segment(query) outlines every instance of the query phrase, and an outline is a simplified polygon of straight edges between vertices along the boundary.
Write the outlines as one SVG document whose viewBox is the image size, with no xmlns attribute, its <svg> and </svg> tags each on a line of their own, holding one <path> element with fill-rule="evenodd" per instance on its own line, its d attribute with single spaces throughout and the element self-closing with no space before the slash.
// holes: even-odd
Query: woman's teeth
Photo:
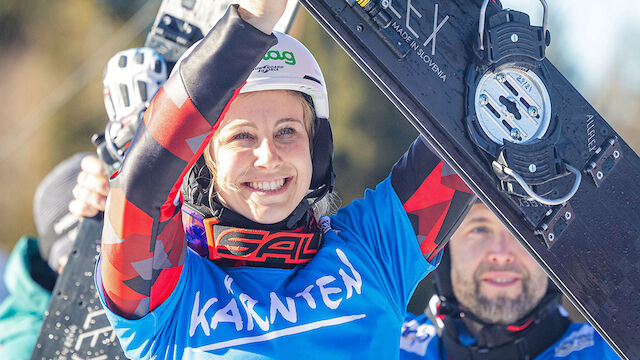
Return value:
<svg viewBox="0 0 640 360">
<path fill-rule="evenodd" d="M 249 182 L 248 185 L 252 188 L 257 189 L 255 190 L 270 191 L 277 190 L 281 188 L 284 184 L 286 179 L 282 179 L 273 181 L 261 182 Z"/>
</svg>

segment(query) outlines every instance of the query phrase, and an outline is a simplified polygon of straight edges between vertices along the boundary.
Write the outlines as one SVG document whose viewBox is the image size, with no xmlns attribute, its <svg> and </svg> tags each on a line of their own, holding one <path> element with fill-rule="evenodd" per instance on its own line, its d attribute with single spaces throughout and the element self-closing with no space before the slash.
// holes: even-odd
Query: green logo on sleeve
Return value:
<svg viewBox="0 0 640 360">
<path fill-rule="evenodd" d="M 294 55 L 291 51 L 283 51 L 282 53 L 276 50 L 270 50 L 265 54 L 264 59 L 265 60 L 282 60 L 287 64 L 291 65 L 295 65 L 296 63 Z"/>
</svg>

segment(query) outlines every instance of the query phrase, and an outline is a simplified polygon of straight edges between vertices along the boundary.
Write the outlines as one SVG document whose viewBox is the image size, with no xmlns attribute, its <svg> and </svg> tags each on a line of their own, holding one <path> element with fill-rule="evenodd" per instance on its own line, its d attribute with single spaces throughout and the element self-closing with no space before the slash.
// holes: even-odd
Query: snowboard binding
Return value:
<svg viewBox="0 0 640 360">
<path fill-rule="evenodd" d="M 467 129 L 472 139 L 487 160 L 498 180 L 500 190 L 515 197 L 537 202 L 549 208 L 542 220 L 538 221 L 528 219 L 535 227 L 538 234 L 543 236 L 549 248 L 559 234 L 549 222 L 562 220 L 565 224 L 558 224 L 558 230 L 564 229 L 573 216 L 566 204 L 578 190 L 582 177 L 580 171 L 562 159 L 558 146 L 563 121 L 552 110 L 553 88 L 546 86 L 548 77 L 543 63 L 546 48 L 550 42 L 550 35 L 547 29 L 547 5 L 545 0 L 540 0 L 544 8 L 543 27 L 530 25 L 528 14 L 508 9 L 500 9 L 486 20 L 489 0 L 484 0 L 480 12 L 475 64 L 471 65 L 467 74 Z M 561 217 L 557 217 L 560 209 L 564 209 Z"/>
<path fill-rule="evenodd" d="M 224 13 L 231 1 L 227 0 L 215 1 L 178 0 L 170 1 L 165 0 L 159 11 L 152 28 L 145 41 L 145 46 L 153 48 L 161 54 L 167 63 L 170 72 L 175 64 L 183 53 L 207 33 Z"/>
</svg>

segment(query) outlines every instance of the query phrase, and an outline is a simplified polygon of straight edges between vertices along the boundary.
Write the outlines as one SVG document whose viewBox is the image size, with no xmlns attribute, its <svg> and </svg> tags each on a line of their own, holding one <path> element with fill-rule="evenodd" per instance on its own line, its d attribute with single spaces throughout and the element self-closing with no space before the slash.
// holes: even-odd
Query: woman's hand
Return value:
<svg viewBox="0 0 640 360">
<path fill-rule="evenodd" d="M 84 217 L 93 217 L 100 211 L 104 211 L 107 196 L 110 188 L 108 180 L 103 172 L 102 164 L 97 157 L 89 155 L 83 158 L 81 162 L 81 171 L 78 176 L 76 185 L 73 190 L 74 199 L 69 204 L 69 211 L 75 216 L 79 218 Z"/>
<path fill-rule="evenodd" d="M 271 34 L 276 24 L 284 12 L 287 4 L 287 0 L 241 0 L 237 3 L 240 5 L 238 12 L 242 19 L 267 34 Z M 289 0 L 293 2 L 298 0 Z"/>
</svg>

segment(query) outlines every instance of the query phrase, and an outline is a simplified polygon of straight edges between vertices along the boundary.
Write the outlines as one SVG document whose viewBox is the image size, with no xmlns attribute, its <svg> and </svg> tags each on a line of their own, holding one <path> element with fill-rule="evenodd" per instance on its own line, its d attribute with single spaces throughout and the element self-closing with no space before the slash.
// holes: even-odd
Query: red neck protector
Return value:
<svg viewBox="0 0 640 360">
<path fill-rule="evenodd" d="M 220 266 L 249 266 L 279 268 L 291 268 L 310 262 L 322 245 L 322 233 L 315 219 L 308 227 L 285 231 L 272 231 L 243 228 L 221 225 L 217 218 L 206 218 L 204 223 L 208 249 L 208 258 Z"/>
</svg>

